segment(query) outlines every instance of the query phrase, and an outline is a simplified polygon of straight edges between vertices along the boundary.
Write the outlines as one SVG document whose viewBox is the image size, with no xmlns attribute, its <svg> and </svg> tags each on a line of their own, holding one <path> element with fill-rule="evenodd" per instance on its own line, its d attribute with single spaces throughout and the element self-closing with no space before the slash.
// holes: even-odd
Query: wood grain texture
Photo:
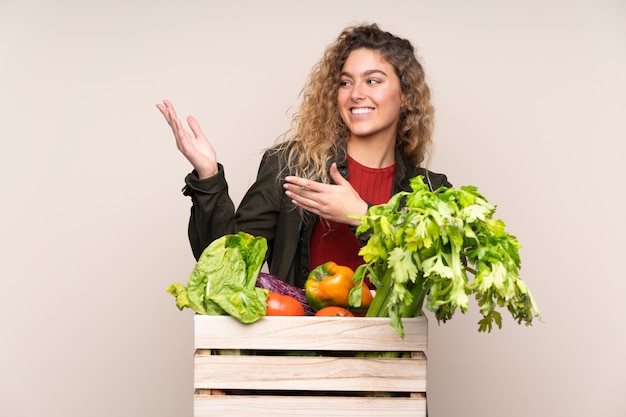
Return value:
<svg viewBox="0 0 626 417">
<path fill-rule="evenodd" d="M 194 360 L 194 383 L 196 388 L 304 390 L 347 391 L 382 391 L 407 392 L 426 391 L 426 360 L 417 358 L 366 358 L 344 357 L 253 356 L 233 356 L 212 355 L 208 356 L 196 356 Z"/>
<path fill-rule="evenodd" d="M 194 417 L 233 417 L 237 416 L 272 417 L 344 417 L 348 416 L 371 417 L 426 417 L 426 397 L 406 398 L 391 398 L 373 397 L 369 398 L 341 397 L 308 397 L 264 396 L 257 397 L 249 396 L 208 396 L 196 395 L 194 402 Z"/>
<path fill-rule="evenodd" d="M 396 330 L 392 329 L 387 318 L 336 317 L 265 317 L 252 324 L 243 324 L 230 316 L 213 316 L 195 315 L 195 349 L 281 349 L 304 350 L 352 350 L 375 351 L 424 351 L 427 347 L 427 320 L 425 316 L 403 319 L 405 335 L 402 339 Z"/>
<path fill-rule="evenodd" d="M 325 416 L 330 417 L 351 415 L 385 417 L 426 417 L 427 358 L 424 353 L 427 347 L 427 319 L 423 317 L 404 319 L 405 338 L 400 337 L 387 318 L 337 317 L 265 317 L 253 324 L 243 324 L 232 317 L 195 315 L 194 320 L 194 343 L 196 350 L 194 357 L 194 417 L 232 417 L 245 415 L 281 417 Z M 398 352 L 409 353 L 396 358 L 365 356 L 369 352 Z"/>
</svg>

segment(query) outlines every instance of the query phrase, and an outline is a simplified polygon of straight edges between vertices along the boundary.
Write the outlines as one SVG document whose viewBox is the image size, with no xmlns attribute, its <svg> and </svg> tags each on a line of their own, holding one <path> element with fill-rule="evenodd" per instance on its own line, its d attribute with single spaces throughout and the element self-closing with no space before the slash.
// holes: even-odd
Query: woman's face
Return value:
<svg viewBox="0 0 626 417">
<path fill-rule="evenodd" d="M 350 53 L 342 69 L 340 85 L 338 89 L 337 100 L 338 108 L 342 119 L 350 131 L 352 139 L 387 140 L 395 142 L 400 111 L 403 104 L 403 97 L 399 80 L 392 65 L 381 57 L 379 52 L 363 48 L 354 50 Z"/>
</svg>

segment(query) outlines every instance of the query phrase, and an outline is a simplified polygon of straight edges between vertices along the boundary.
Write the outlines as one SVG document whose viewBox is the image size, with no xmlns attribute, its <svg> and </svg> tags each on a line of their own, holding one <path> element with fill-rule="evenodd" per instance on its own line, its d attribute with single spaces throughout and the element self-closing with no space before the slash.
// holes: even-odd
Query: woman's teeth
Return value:
<svg viewBox="0 0 626 417">
<path fill-rule="evenodd" d="M 363 114 L 365 114 L 373 111 L 373 109 L 371 108 L 352 108 L 351 110 L 352 114 L 358 115 Z"/>
</svg>

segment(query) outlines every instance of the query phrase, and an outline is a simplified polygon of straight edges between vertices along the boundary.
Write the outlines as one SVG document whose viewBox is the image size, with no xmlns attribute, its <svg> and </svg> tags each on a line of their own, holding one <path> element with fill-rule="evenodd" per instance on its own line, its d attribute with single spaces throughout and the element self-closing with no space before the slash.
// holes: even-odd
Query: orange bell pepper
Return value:
<svg viewBox="0 0 626 417">
<path fill-rule="evenodd" d="M 318 266 L 311 271 L 305 283 L 305 295 L 310 306 L 317 311 L 328 306 L 338 306 L 346 308 L 350 308 L 349 299 L 349 294 L 355 284 L 352 279 L 355 272 L 350 267 L 338 265 L 334 262 L 330 261 Z M 367 308 L 370 304 L 373 297 L 369 289 L 366 284 L 362 284 L 361 308 Z"/>
</svg>

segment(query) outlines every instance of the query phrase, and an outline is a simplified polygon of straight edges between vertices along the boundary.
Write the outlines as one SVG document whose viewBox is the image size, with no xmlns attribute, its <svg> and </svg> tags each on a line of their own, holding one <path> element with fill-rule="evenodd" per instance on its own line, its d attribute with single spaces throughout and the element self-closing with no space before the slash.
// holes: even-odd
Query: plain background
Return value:
<svg viewBox="0 0 626 417">
<path fill-rule="evenodd" d="M 194 264 L 185 233 L 190 201 L 180 193 L 189 165 L 176 149 L 170 131 L 154 104 L 165 98 L 172 100 L 181 116 L 196 115 L 224 163 L 235 203 L 254 179 L 261 151 L 287 128 L 305 78 L 327 44 L 348 24 L 373 22 L 413 42 L 426 69 L 437 111 L 436 148 L 430 168 L 447 174 L 455 186 L 474 184 L 498 209 L 496 214 L 522 243 L 522 275 L 539 304 L 544 320 L 531 327 L 519 326 L 507 317 L 502 330 L 478 334 L 476 305 L 442 326 L 430 319 L 428 398 L 432 417 L 626 416 L 626 351 L 624 246 L 624 164 L 626 129 L 626 2 L 614 0 L 438 1 L 154 1 L 2 0 L 0 4 L 0 117 L 2 132 L 0 155 L 0 334 L 0 415 L 8 417 L 190 416 L 192 412 L 192 313 L 178 311 L 164 288 L 171 282 L 185 282 Z"/>
</svg>

